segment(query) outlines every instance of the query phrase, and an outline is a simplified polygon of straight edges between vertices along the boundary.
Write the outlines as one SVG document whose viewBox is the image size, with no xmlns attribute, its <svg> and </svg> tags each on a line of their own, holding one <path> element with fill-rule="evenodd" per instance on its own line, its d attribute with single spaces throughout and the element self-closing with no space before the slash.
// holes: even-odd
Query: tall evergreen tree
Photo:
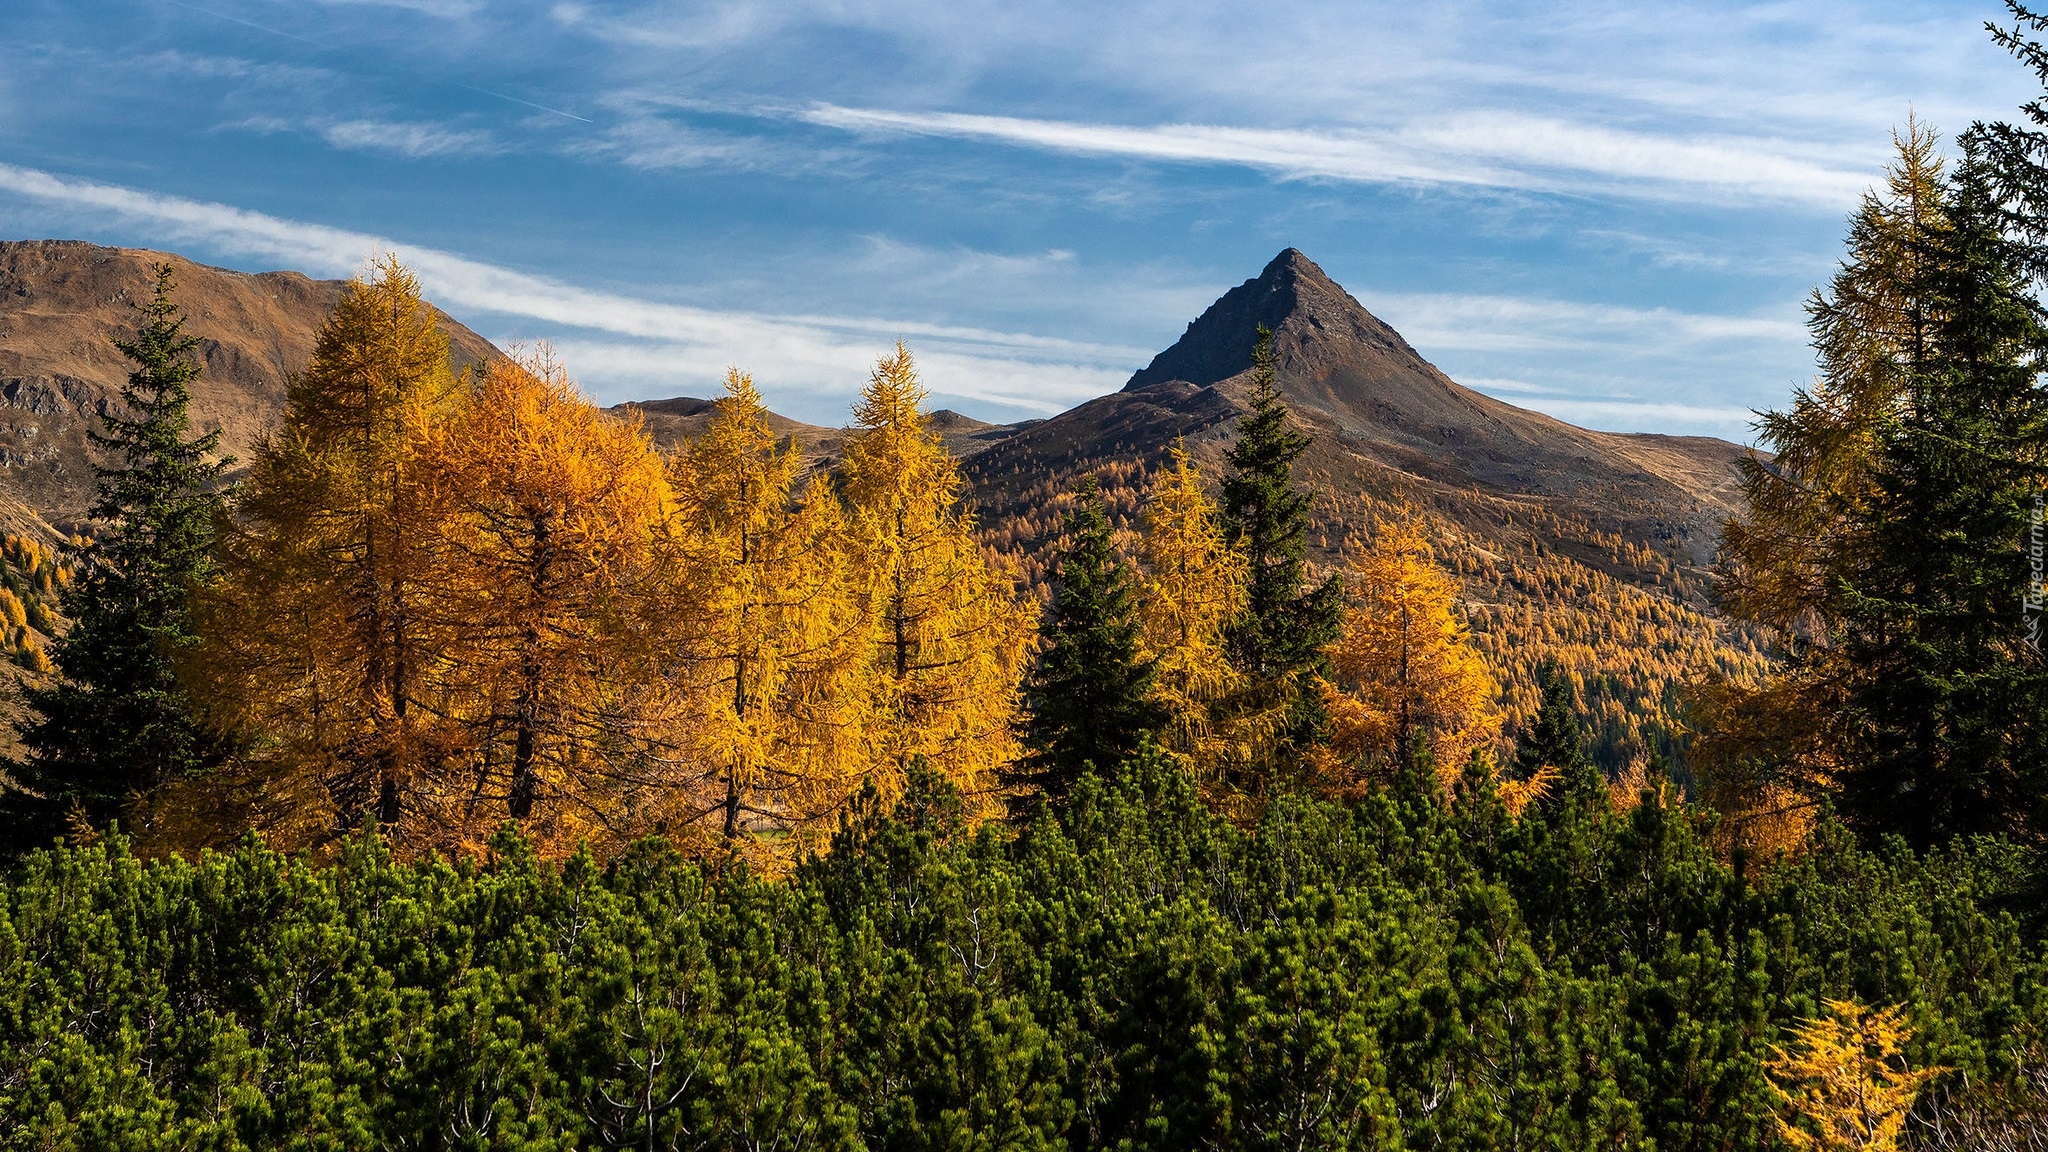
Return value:
<svg viewBox="0 0 2048 1152">
<path fill-rule="evenodd" d="M 672 534 L 677 598 L 669 628 L 682 688 L 690 698 L 686 754 L 704 778 L 698 787 L 679 789 L 702 814 L 695 827 L 670 826 L 670 837 L 689 846 L 720 840 L 717 850 L 745 852 L 756 866 L 771 872 L 830 837 L 844 796 L 858 789 L 863 769 L 861 735 L 868 652 L 861 595 L 841 507 L 825 476 L 805 484 L 801 447 L 776 435 L 751 376 L 733 368 L 711 424 L 675 461 L 678 503 Z M 756 836 L 749 828 L 773 829 L 788 835 Z"/>
<path fill-rule="evenodd" d="M 2021 253 L 2005 232 L 1999 203 L 1975 145 L 1967 145 L 1944 204 L 1944 221 L 1926 232 L 1920 270 L 1930 308 L 1925 352 L 1913 366 L 1904 400 L 1877 432 L 1872 495 L 1856 527 L 1864 542 L 1839 574 L 1836 597 L 1838 666 L 1849 739 L 1842 810 L 1869 832 L 1897 832 L 1923 847 L 1963 834 L 2007 832 L 2037 839 L 2048 835 L 2048 775 L 2040 765 L 2048 747 L 2048 664 L 2029 637 L 2030 533 L 2038 530 L 2038 496 L 2048 478 L 2048 394 L 2040 379 L 2048 332 L 2027 293 Z"/>
<path fill-rule="evenodd" d="M 222 474 L 232 460 L 218 456 L 220 433 L 189 436 L 190 386 L 203 369 L 191 354 L 201 341 L 184 333 L 172 269 L 161 263 L 139 336 L 116 347 L 136 365 L 122 391 L 122 412 L 103 416 L 104 430 L 89 434 L 109 462 L 97 467 L 98 495 L 88 514 L 101 525 L 98 537 L 81 551 L 78 580 L 64 601 L 74 623 L 53 649 L 59 679 L 24 691 L 30 714 L 19 732 L 26 754 L 10 771 L 34 796 L 15 794 L 10 799 L 21 835 L 38 840 L 59 829 L 74 809 L 96 828 L 115 816 L 127 796 L 217 762 L 223 746 L 197 724 L 175 674 L 175 659 L 195 641 L 187 598 L 191 586 L 209 576 L 214 521 L 223 507 Z"/>
<path fill-rule="evenodd" d="M 1101 493 L 1092 477 L 1079 493 L 1080 505 L 1066 520 L 1067 543 L 1053 575 L 1054 596 L 1040 629 L 1041 657 L 1026 681 L 1025 757 L 1013 782 L 1057 802 L 1061 801 L 1088 766 L 1108 772 L 1136 752 L 1143 736 L 1160 728 L 1168 717 L 1151 695 L 1157 661 L 1144 658 L 1136 582 L 1129 566 L 1117 551 Z"/>
<path fill-rule="evenodd" d="M 635 611 L 659 578 L 658 542 L 673 501 L 661 454 L 637 422 L 606 415 L 586 400 L 546 347 L 486 365 L 456 410 L 418 430 L 410 464 L 420 495 L 408 510 L 429 534 L 416 608 L 440 663 L 428 702 L 454 722 L 444 739 L 475 765 L 464 802 L 439 813 L 427 842 L 453 847 L 480 845 L 508 814 L 545 848 L 631 833 L 632 822 L 592 818 L 592 809 L 624 812 L 648 802 L 637 761 L 648 745 L 649 713 L 663 711 L 642 687 L 658 673 Z"/>
<path fill-rule="evenodd" d="M 1585 753 L 1570 679 L 1552 663 L 1539 671 L 1541 694 L 1538 711 L 1525 728 L 1517 743 L 1513 776 L 1518 782 L 1543 781 L 1538 790 L 1544 794 L 1587 803 L 1596 798 L 1605 803 L 1605 782 L 1599 769 Z"/>
<path fill-rule="evenodd" d="M 1965 135 L 1965 141 L 1980 149 L 1990 184 L 1996 193 L 2010 231 L 2028 243 L 2018 254 L 2027 271 L 2038 280 L 2048 273 L 2048 99 L 2037 98 L 2021 106 L 2022 123 L 2004 121 L 1975 124 Z M 2048 47 L 2035 37 L 2048 30 L 2048 11 L 2038 11 L 2019 0 L 2005 0 L 2005 5 L 2014 22 L 2009 28 L 1986 24 L 1995 42 L 2032 71 L 2048 89 Z"/>
<path fill-rule="evenodd" d="M 1759 424 L 1776 457 L 1752 462 L 1744 485 L 1751 516 L 1728 532 L 1726 607 L 1779 633 L 1791 658 L 1764 690 L 1726 693 L 1718 726 L 1695 748 L 1711 797 L 1736 811 L 1784 809 L 1797 793 L 1836 792 L 1843 814 L 1869 838 L 1897 832 L 1924 847 L 1960 834 L 2003 832 L 2036 839 L 2048 837 L 2048 773 L 2037 767 L 2048 750 L 2048 668 L 2028 630 L 2034 500 L 2048 480 L 2048 396 L 2039 383 L 2048 334 L 2027 285 L 2038 247 L 2008 188 L 2017 159 L 1981 127 L 1964 138 L 1964 161 L 1945 177 L 1933 133 L 1916 123 L 1902 139 L 1885 196 L 1871 195 L 1852 222 L 1849 260 L 1809 307 L 1822 385 Z"/>
<path fill-rule="evenodd" d="M 1226 540 L 1245 557 L 1247 571 L 1245 611 L 1227 632 L 1226 645 L 1233 664 L 1249 678 L 1254 707 L 1278 707 L 1274 755 L 1286 759 L 1287 752 L 1321 740 L 1327 721 L 1319 681 L 1328 671 L 1327 649 L 1339 636 L 1344 591 L 1336 575 L 1311 588 L 1306 560 L 1310 498 L 1292 479 L 1292 466 L 1312 442 L 1309 437 L 1287 427 L 1288 409 L 1275 388 L 1275 357 L 1271 331 L 1261 326 L 1253 355 L 1254 375 L 1250 412 L 1241 420 L 1236 441 L 1226 455 L 1232 471 L 1223 485 L 1223 521 Z"/>
</svg>

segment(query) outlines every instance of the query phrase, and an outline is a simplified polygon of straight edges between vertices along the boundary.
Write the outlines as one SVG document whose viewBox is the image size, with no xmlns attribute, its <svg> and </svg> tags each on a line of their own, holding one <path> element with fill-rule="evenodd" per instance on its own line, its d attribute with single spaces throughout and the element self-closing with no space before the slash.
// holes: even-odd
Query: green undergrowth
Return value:
<svg viewBox="0 0 2048 1152">
<path fill-rule="evenodd" d="M 1758 1149 L 1776 1146 L 1764 1062 L 1789 1025 L 1831 997 L 1908 1006 L 1914 1065 L 1944 1065 L 1965 1094 L 2011 1079 L 2030 1030 L 2048 1017 L 2048 968 L 2008 906 L 2022 898 L 2025 863 L 1995 841 L 1921 858 L 1900 849 L 1869 854 L 1826 826 L 1802 861 L 1731 869 L 1713 858 L 1696 815 L 1650 804 L 1616 815 L 1601 796 L 1553 796 L 1516 821 L 1478 789 L 1446 802 L 1411 782 L 1350 805 L 1281 802 L 1249 833 L 1214 819 L 1170 761 L 1148 751 L 1111 779 L 1084 778 L 1067 806 L 1013 829 L 964 830 L 955 799 L 926 778 L 894 813 L 863 815 L 786 881 L 706 871 L 650 841 L 609 862 L 543 863 L 508 832 L 486 861 L 401 863 L 367 834 L 321 865 L 249 843 L 195 862 L 134 859 L 120 840 L 34 853 L 0 887 L 0 1148 L 465 1148 L 1033 1149 L 1358 1148 Z"/>
</svg>

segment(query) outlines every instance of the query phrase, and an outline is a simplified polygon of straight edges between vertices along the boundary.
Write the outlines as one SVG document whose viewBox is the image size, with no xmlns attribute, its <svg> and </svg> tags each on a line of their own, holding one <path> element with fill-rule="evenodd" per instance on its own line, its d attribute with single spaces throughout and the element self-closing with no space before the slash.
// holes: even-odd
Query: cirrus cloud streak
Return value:
<svg viewBox="0 0 2048 1152">
<path fill-rule="evenodd" d="M 1527 114 L 1481 111 L 1389 129 L 1274 129 L 1195 124 L 1136 126 L 960 113 L 898 111 L 819 104 L 790 114 L 802 122 L 866 135 L 893 134 L 980 140 L 1074 154 L 1249 167 L 1288 178 L 1400 184 L 1442 184 L 1520 190 L 1698 200 L 1789 202 L 1834 210 L 1851 203 L 1870 184 L 1869 166 L 1804 145 L 1765 138 L 1653 135 Z"/>
<path fill-rule="evenodd" d="M 857 390 L 877 355 L 898 339 L 917 341 L 933 392 L 1038 414 L 1053 413 L 1114 386 L 1146 350 L 1004 331 L 876 318 L 721 311 L 589 289 L 429 248 L 398 244 L 386 237 L 280 218 L 224 204 L 201 202 L 0 163 L 0 190 L 25 198 L 150 223 L 166 241 L 203 244 L 239 254 L 282 260 L 321 274 L 347 274 L 378 253 L 400 250 L 434 300 L 457 315 L 513 323 L 525 338 L 554 337 L 599 369 L 594 390 L 607 401 L 627 399 L 606 377 L 645 387 L 708 389 L 715 386 L 727 364 L 748 364 L 769 385 L 810 397 L 845 397 Z"/>
</svg>

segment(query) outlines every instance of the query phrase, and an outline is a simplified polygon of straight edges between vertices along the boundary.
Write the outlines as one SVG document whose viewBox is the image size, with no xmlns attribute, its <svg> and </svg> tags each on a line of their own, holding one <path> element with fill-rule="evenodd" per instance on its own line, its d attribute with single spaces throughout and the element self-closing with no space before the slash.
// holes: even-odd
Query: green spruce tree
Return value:
<svg viewBox="0 0 2048 1152">
<path fill-rule="evenodd" d="M 1108 773 L 1136 753 L 1144 736 L 1165 722 L 1165 714 L 1151 696 L 1155 662 L 1142 657 L 1136 584 L 1128 564 L 1117 551 L 1104 500 L 1093 478 L 1079 492 L 1079 506 L 1066 520 L 1068 543 L 1053 574 L 1053 598 L 1040 628 L 1040 657 L 1026 683 L 1027 718 L 1023 740 L 1029 751 L 1011 782 L 1025 791 L 1018 799 L 1027 805 L 1038 794 L 1058 804 L 1088 767 Z"/>
<path fill-rule="evenodd" d="M 1590 926 L 1604 921 L 1610 894 L 1612 820 L 1606 778 L 1586 753 L 1570 680 L 1555 664 L 1547 664 L 1540 670 L 1541 704 L 1517 742 L 1514 776 L 1522 781 L 1546 776 L 1550 783 L 1515 824 L 1500 856 L 1502 868 L 1514 878 L 1514 888 L 1531 931 L 1567 956 L 1590 945 L 1596 933 Z"/>
<path fill-rule="evenodd" d="M 1276 389 L 1272 331 L 1261 325 L 1253 354 L 1254 374 L 1250 411 L 1241 420 L 1236 441 L 1225 457 L 1232 469 L 1223 486 L 1223 524 L 1226 540 L 1246 558 L 1248 574 L 1245 611 L 1226 633 L 1226 648 L 1234 665 L 1248 678 L 1250 689 L 1240 707 L 1253 711 L 1278 708 L 1280 717 L 1271 763 L 1254 768 L 1271 774 L 1299 761 L 1299 750 L 1322 739 L 1327 722 L 1318 681 L 1328 673 L 1327 648 L 1339 637 L 1344 589 L 1334 575 L 1311 588 L 1307 564 L 1310 496 L 1293 482 L 1292 467 L 1312 441 L 1287 426 L 1288 410 Z"/>
<path fill-rule="evenodd" d="M 1605 777 L 1585 752 L 1570 679 L 1554 664 L 1546 664 L 1539 672 L 1541 699 L 1537 713 L 1528 723 L 1516 747 L 1513 775 L 1517 780 L 1529 780 L 1548 773 L 1554 777 L 1541 802 L 1549 808 L 1561 803 L 1586 804 L 1606 804 Z"/>
<path fill-rule="evenodd" d="M 1941 222 L 1927 232 L 1919 268 L 1930 319 L 1923 353 L 1911 367 L 1904 399 L 1879 429 L 1873 471 L 1875 494 L 1857 524 L 1864 542 L 1838 577 L 1835 604 L 1850 769 L 1843 774 L 1842 813 L 1867 834 L 1897 833 L 1923 849 L 1959 835 L 2000 833 L 2048 842 L 2048 668 L 2040 649 L 2041 609 L 2028 607 L 2040 493 L 2048 483 L 2048 394 L 2040 379 L 2048 332 L 2027 293 L 2022 251 L 2006 235 L 2000 202 L 1974 144 L 1951 180 Z"/>
<path fill-rule="evenodd" d="M 52 652 L 59 677 L 51 685 L 26 689 L 29 714 L 19 730 L 25 754 L 9 771 L 25 789 L 7 796 L 15 840 L 33 845 L 66 828 L 74 813 L 95 827 L 104 827 L 130 795 L 217 762 L 222 745 L 196 723 L 174 672 L 177 653 L 194 642 L 187 606 L 188 590 L 207 575 L 215 521 L 223 507 L 222 476 L 230 460 L 218 457 L 219 431 L 189 438 L 190 385 L 203 369 L 191 354 L 200 341 L 184 333 L 171 267 L 158 264 L 154 291 L 139 338 L 116 345 L 136 365 L 122 393 L 122 414 L 109 414 L 90 439 L 109 459 L 98 469 L 98 498 L 88 513 L 100 525 L 96 539 L 78 553 L 79 576 L 63 602 L 73 622 Z"/>
</svg>

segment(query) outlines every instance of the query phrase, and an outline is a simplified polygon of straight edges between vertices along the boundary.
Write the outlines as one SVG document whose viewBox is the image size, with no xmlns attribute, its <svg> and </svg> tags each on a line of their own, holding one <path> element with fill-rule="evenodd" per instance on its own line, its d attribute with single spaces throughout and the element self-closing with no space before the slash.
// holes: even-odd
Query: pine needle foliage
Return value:
<svg viewBox="0 0 2048 1152">
<path fill-rule="evenodd" d="M 1812 387 L 1796 391 L 1789 408 L 1761 413 L 1756 428 L 1770 455 L 1751 454 L 1741 465 L 1747 515 L 1724 526 L 1719 595 L 1727 610 L 1805 642 L 1826 645 L 1825 617 L 1840 553 L 1875 495 L 1873 469 L 1882 431 L 1907 400 L 1917 366 L 1929 348 L 1936 311 L 1925 276 L 1931 236 L 1944 225 L 1944 167 L 1933 130 L 1915 119 L 1894 141 L 1896 159 L 1886 172 L 1884 192 L 1868 192 L 1850 223 L 1846 259 L 1825 290 L 1816 289 L 1806 308 L 1820 373 Z"/>
<path fill-rule="evenodd" d="M 434 663 L 421 680 L 419 699 L 453 724 L 451 760 L 464 761 L 460 823 L 474 849 L 506 818 L 524 823 L 530 838 L 569 851 L 582 838 L 604 843 L 630 839 L 652 823 L 644 813 L 648 757 L 665 734 L 653 643 L 636 609 L 661 577 L 657 545 L 675 504 L 663 460 L 639 424 L 602 413 L 580 394 L 550 350 L 542 346 L 485 367 L 452 412 L 421 426 L 412 445 L 411 481 L 427 538 L 415 612 Z"/>
<path fill-rule="evenodd" d="M 798 848 L 822 848 L 846 800 L 862 787 L 869 621 L 857 582 L 856 548 L 837 495 L 823 477 L 804 482 L 799 446 L 776 437 L 751 376 L 734 369 L 710 427 L 675 459 L 679 510 L 671 530 L 673 593 L 662 606 L 690 714 L 680 754 L 700 781 L 671 823 L 683 839 L 713 839 L 706 849 L 739 854 L 772 871 Z"/>
<path fill-rule="evenodd" d="M 1040 1149 L 1302 1148 L 1328 1150 L 1560 1148 L 1761 1149 L 1782 1148 L 1772 1040 L 1809 1065 L 1815 1052 L 1788 1040 L 1825 1000 L 1908 1004 L 1913 1067 L 1954 1066 L 1948 1093 L 1921 1102 L 1920 1120 L 2030 1107 L 2023 1070 L 2006 1057 L 2048 1020 L 2048 968 L 1997 904 L 2010 879 L 2010 852 L 1985 844 L 1930 857 L 1867 853 L 1831 824 L 1801 861 L 1746 879 L 1715 859 L 1696 814 L 1657 805 L 1504 818 L 1484 790 L 1447 802 L 1434 787 L 1397 785 L 1349 803 L 1283 796 L 1249 829 L 1214 814 L 1172 756 L 1148 748 L 1108 780 L 1092 775 L 1014 835 L 974 833 L 960 795 L 915 765 L 895 806 L 862 799 L 829 850 L 772 881 L 747 868 L 699 867 L 660 841 L 554 862 L 508 833 L 477 860 L 408 860 L 372 835 L 347 838 L 326 864 L 248 839 L 219 854 L 138 861 L 119 838 L 32 854 L 0 882 L 0 1140 L 24 1148 L 289 1147 Z M 1871 1048 L 1844 1041 L 1833 1063 L 1885 1091 Z"/>
<path fill-rule="evenodd" d="M 188 602 L 193 587 L 211 576 L 215 522 L 225 504 L 224 475 L 232 460 L 221 455 L 219 431 L 190 434 L 191 386 L 203 370 L 193 354 L 202 340 L 185 332 L 172 268 L 160 264 L 138 337 L 116 345 L 135 366 L 122 390 L 120 409 L 103 415 L 90 440 L 108 459 L 96 468 L 99 492 L 88 514 L 101 527 L 73 558 L 79 576 L 62 597 L 72 625 L 52 649 L 57 681 L 23 690 L 30 717 L 20 731 L 25 756 L 9 772 L 28 791 L 5 797 L 22 840 L 43 841 L 70 823 L 102 829 L 132 796 L 216 765 L 228 750 L 222 740 L 203 729 L 177 676 L 177 661 L 198 641 Z M 30 624 L 23 602 L 8 589 L 8 607 L 17 628 Z"/>
<path fill-rule="evenodd" d="M 1929 235 L 1920 280 L 1929 308 L 1927 340 L 1900 407 L 1882 428 L 1871 475 L 1874 492 L 1855 526 L 1859 546 L 1838 572 L 1837 677 L 1852 764 L 1842 776 L 1841 810 L 1872 835 L 1893 832 L 1924 848 L 1958 835 L 2001 833 L 2048 845 L 2048 768 L 2048 666 L 2039 650 L 2040 610 L 2027 608 L 2034 587 L 2028 543 L 2043 518 L 2042 493 L 2048 490 L 2048 390 L 2041 381 L 2048 341 L 1979 158 L 1967 151 L 1948 185 L 1943 222 Z"/>
<path fill-rule="evenodd" d="M 1247 761 L 1270 734 L 1226 708 L 1242 692 L 1245 680 L 1228 658 L 1225 632 L 1244 610 L 1246 573 L 1245 557 L 1225 539 L 1217 510 L 1184 446 L 1176 443 L 1144 506 L 1141 548 L 1144 576 L 1141 605 L 1145 655 L 1154 665 L 1153 692 L 1166 717 L 1159 734 L 1161 746 L 1185 757 L 1212 802 L 1226 801 L 1225 766 Z"/>
<path fill-rule="evenodd" d="M 1539 800 L 1574 806 L 1606 803 L 1607 781 L 1585 753 L 1571 680 L 1562 670 L 1552 665 L 1541 672 L 1541 708 L 1526 724 L 1515 751 L 1510 786 L 1519 788 L 1516 804 Z"/>
<path fill-rule="evenodd" d="M 1423 521 L 1414 518 L 1387 524 L 1345 584 L 1352 600 L 1331 657 L 1336 688 L 1329 697 L 1335 758 L 1364 770 L 1369 778 L 1387 779 L 1416 746 L 1427 747 L 1447 790 L 1472 754 L 1489 749 L 1499 732 L 1498 689 L 1484 661 L 1471 646 L 1470 630 L 1457 605 L 1458 583 L 1435 562 Z"/>
<path fill-rule="evenodd" d="M 926 394 L 909 351 L 899 344 L 894 354 L 879 361 L 854 411 L 858 431 L 846 446 L 841 481 L 866 600 L 870 676 L 865 780 L 888 802 L 900 795 L 909 766 L 920 759 L 959 790 L 977 820 L 993 816 L 1001 808 L 1001 770 L 1015 760 L 1019 689 L 1031 628 L 1012 581 L 983 554 L 970 513 L 962 507 L 958 463 L 927 425 L 922 406 Z"/>
<path fill-rule="evenodd" d="M 1973 141 L 1952 171 L 1943 173 L 1933 132 L 1915 122 L 1901 138 L 1885 196 L 1871 195 L 1852 223 L 1849 258 L 1831 286 L 1808 308 L 1823 379 L 1785 412 L 1767 414 L 1759 425 L 1777 458 L 1751 461 L 1744 483 L 1751 516 L 1729 527 L 1723 601 L 1779 637 L 1789 661 L 1768 685 L 1709 685 L 1705 710 L 1721 721 L 1699 750 L 1709 787 L 1741 825 L 1759 804 L 1783 810 L 1786 792 L 1812 799 L 1834 791 L 1846 816 L 1873 839 L 1894 832 L 1925 848 L 1954 836 L 1998 832 L 2043 841 L 2041 751 L 2048 746 L 2048 673 L 2030 629 L 2029 535 L 2048 473 L 2048 392 L 2039 383 L 2048 337 L 2025 287 L 2026 252 L 2012 236 L 1993 172 Z"/>
<path fill-rule="evenodd" d="M 1067 540 L 1052 575 L 1052 599 L 1040 624 L 1037 662 L 1025 680 L 1025 754 L 1013 779 L 1023 801 L 1035 794 L 1055 803 L 1063 803 L 1075 782 L 1088 771 L 1112 772 L 1139 749 L 1140 744 L 1166 721 L 1166 712 L 1152 695 L 1158 665 L 1144 656 L 1136 577 L 1120 553 L 1099 489 L 1091 482 L 1083 486 L 1067 525 Z"/>
<path fill-rule="evenodd" d="M 448 795 L 462 745 L 460 726 L 432 706 L 433 631 L 422 609 L 433 535 L 416 478 L 415 449 L 422 430 L 458 399 L 446 341 L 414 275 L 392 256 L 349 284 L 319 335 L 310 365 L 290 382 L 281 426 L 256 448 L 233 523 L 222 533 L 221 571 L 200 602 L 205 642 L 196 663 L 213 722 L 223 730 L 246 730 L 259 739 L 241 795 L 226 802 L 247 807 L 249 820 L 303 842 L 372 820 L 401 838 L 432 835 L 447 823 L 432 798 Z"/>
<path fill-rule="evenodd" d="M 1261 328 L 1253 356 L 1254 376 L 1248 409 L 1226 458 L 1232 470 L 1223 483 L 1222 522 L 1226 542 L 1245 558 L 1245 610 L 1226 630 L 1226 647 L 1233 665 L 1246 679 L 1245 689 L 1232 707 L 1242 715 L 1278 708 L 1281 713 L 1275 740 L 1242 769 L 1241 789 L 1256 796 L 1289 783 L 1276 777 L 1284 765 L 1299 760 L 1290 754 L 1322 742 L 1328 718 L 1323 706 L 1322 683 L 1328 672 L 1327 648 L 1337 638 L 1343 606 L 1342 583 L 1334 574 L 1311 588 L 1307 561 L 1310 497 L 1293 479 L 1293 466 L 1310 444 L 1308 436 L 1289 427 L 1289 413 L 1275 386 L 1276 361 L 1270 330 Z"/>
</svg>

